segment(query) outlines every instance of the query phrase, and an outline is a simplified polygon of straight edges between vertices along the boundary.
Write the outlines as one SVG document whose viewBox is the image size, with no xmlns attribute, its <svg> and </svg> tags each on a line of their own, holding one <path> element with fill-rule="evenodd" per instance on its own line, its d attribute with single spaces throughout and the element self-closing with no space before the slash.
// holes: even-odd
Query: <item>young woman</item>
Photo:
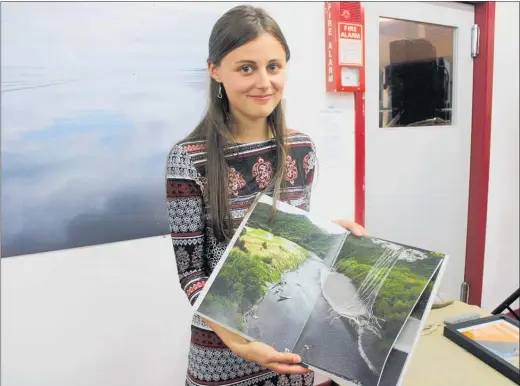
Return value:
<svg viewBox="0 0 520 386">
<path fill-rule="evenodd" d="M 226 13 L 217 21 L 210 36 L 208 66 L 210 78 L 210 98 L 207 113 L 193 132 L 184 140 L 172 148 L 167 161 L 166 181 L 169 223 L 181 286 L 192 305 L 220 258 L 235 230 L 258 193 L 264 191 L 289 204 L 308 210 L 315 163 L 315 151 L 313 143 L 307 135 L 286 129 L 281 101 L 286 77 L 286 66 L 290 56 L 289 47 L 277 23 L 263 10 L 249 6 L 237 6 Z M 192 334 L 186 385 L 285 386 L 312 386 L 313 374 L 299 365 L 301 358 L 295 354 L 278 352 L 269 346 L 258 342 L 250 342 L 208 321 L 204 321 L 195 316 L 192 323 Z M 358 234 L 364 234 L 364 229 L 355 223 L 340 220 L 339 224 Z"/>
</svg>

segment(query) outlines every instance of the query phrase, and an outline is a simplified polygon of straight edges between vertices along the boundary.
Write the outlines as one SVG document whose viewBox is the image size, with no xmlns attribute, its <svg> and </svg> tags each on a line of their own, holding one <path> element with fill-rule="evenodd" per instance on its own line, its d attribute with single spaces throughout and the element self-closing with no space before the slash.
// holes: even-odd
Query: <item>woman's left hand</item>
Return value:
<svg viewBox="0 0 520 386">
<path fill-rule="evenodd" d="M 356 236 L 368 236 L 368 234 L 364 227 L 352 221 L 343 219 L 339 219 L 341 220 L 334 220 L 334 224 L 335 223 L 339 225 L 353 233 Z"/>
</svg>

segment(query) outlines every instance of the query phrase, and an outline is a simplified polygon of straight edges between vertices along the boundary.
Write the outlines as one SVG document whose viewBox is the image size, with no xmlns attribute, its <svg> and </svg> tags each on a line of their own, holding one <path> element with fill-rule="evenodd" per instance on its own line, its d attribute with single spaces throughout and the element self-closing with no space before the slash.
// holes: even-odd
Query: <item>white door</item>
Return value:
<svg viewBox="0 0 520 386">
<path fill-rule="evenodd" d="M 366 177 L 365 185 L 366 203 L 365 213 L 366 227 L 372 235 L 448 254 L 451 258 L 438 294 L 442 298 L 460 299 L 460 286 L 464 279 L 469 179 L 473 65 L 471 54 L 471 32 L 474 21 L 474 6 L 459 3 L 393 2 L 365 2 L 366 44 Z"/>
</svg>

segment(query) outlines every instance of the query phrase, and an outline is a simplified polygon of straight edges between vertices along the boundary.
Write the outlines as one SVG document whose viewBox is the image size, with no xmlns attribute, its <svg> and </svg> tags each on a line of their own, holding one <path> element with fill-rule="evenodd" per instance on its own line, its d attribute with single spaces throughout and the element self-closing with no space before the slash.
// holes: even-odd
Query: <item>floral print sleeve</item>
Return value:
<svg viewBox="0 0 520 386">
<path fill-rule="evenodd" d="M 314 146 L 313 146 L 311 150 L 304 156 L 303 161 L 303 167 L 305 175 L 305 183 L 308 185 L 312 185 L 314 180 L 315 167 L 316 161 L 316 154 Z"/>
<path fill-rule="evenodd" d="M 316 149 L 314 142 L 310 140 L 311 144 L 310 148 L 303 158 L 303 169 L 305 174 L 305 178 L 304 183 L 308 190 L 309 194 L 307 206 L 307 210 L 310 211 L 310 193 L 314 184 L 315 172 L 317 160 Z"/>
<path fill-rule="evenodd" d="M 178 272 L 181 287 L 187 295 L 189 302 L 193 305 L 205 284 L 208 278 L 207 267 L 205 260 L 204 236 L 205 226 L 204 203 L 200 178 L 189 156 L 180 145 L 173 147 L 168 157 L 166 175 L 166 190 L 169 226 Z"/>
</svg>

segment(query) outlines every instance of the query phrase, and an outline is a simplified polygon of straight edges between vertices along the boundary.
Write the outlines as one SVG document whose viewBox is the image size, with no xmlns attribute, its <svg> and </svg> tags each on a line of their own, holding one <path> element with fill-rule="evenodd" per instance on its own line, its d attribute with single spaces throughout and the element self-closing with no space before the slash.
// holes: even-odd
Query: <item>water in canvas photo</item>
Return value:
<svg viewBox="0 0 520 386">
<path fill-rule="evenodd" d="M 346 235 L 345 231 L 334 224 L 316 222 L 301 210 L 282 205 L 274 220 L 270 222 L 271 206 L 269 202 L 259 202 L 255 208 L 217 275 L 198 310 L 202 314 L 221 322 L 251 338 L 261 340 L 281 351 L 288 350 L 292 351 L 321 291 L 321 275 L 328 270 Z"/>
</svg>

